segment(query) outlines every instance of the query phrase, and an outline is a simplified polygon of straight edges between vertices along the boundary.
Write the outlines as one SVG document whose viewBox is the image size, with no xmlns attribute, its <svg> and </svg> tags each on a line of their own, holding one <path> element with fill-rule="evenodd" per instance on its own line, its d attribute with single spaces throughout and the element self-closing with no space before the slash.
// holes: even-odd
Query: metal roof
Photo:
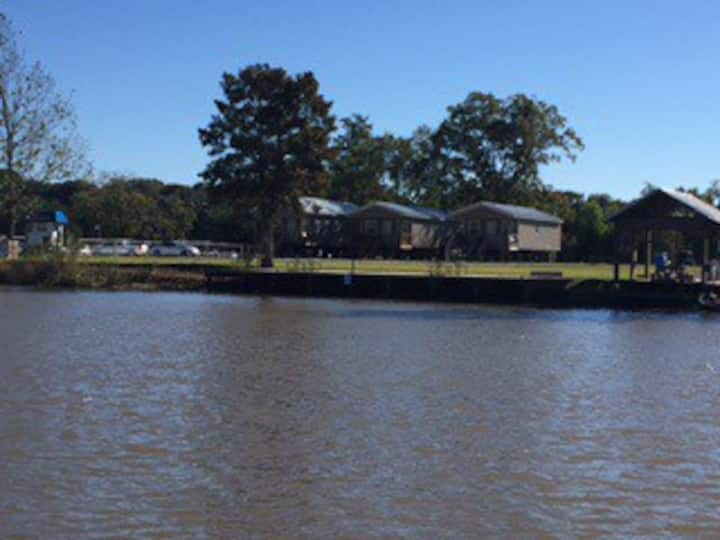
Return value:
<svg viewBox="0 0 720 540">
<path fill-rule="evenodd" d="M 648 199 L 661 193 L 710 221 L 716 224 L 720 225 L 720 209 L 706 202 L 691 194 L 670 189 L 658 188 L 644 197 L 638 199 L 610 218 L 611 221 L 619 218 L 636 208 L 639 203 Z"/>
<path fill-rule="evenodd" d="M 531 207 L 528 207 L 484 201 L 479 202 L 459 209 L 450 214 L 453 217 L 458 217 L 477 209 L 484 209 L 492 213 L 518 221 L 527 221 L 537 223 L 562 224 L 563 220 L 558 217 Z"/>
<path fill-rule="evenodd" d="M 306 214 L 324 217 L 334 217 L 347 216 L 359 208 L 354 204 L 348 202 L 336 201 L 315 197 L 300 197 L 299 201 L 302 211 Z"/>
<path fill-rule="evenodd" d="M 402 218 L 423 221 L 444 221 L 448 218 L 448 213 L 444 211 L 436 209 L 402 205 L 397 203 L 380 201 L 371 203 L 359 209 L 356 213 L 360 214 L 375 208 L 380 208 L 397 215 Z"/>
</svg>

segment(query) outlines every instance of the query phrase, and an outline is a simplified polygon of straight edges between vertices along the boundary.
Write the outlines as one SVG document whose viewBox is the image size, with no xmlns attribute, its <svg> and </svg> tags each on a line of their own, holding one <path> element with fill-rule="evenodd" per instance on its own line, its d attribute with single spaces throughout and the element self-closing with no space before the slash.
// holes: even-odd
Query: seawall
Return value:
<svg viewBox="0 0 720 540">
<path fill-rule="evenodd" d="M 256 294 L 426 301 L 531 305 L 553 307 L 573 307 L 639 309 L 644 308 L 689 309 L 697 308 L 697 300 L 705 286 L 701 284 L 689 284 L 622 281 L 616 283 L 599 280 L 574 281 L 566 279 L 503 279 L 463 277 L 434 277 L 399 275 L 346 275 L 310 273 L 250 272 L 213 271 L 206 272 L 209 291 Z"/>
</svg>

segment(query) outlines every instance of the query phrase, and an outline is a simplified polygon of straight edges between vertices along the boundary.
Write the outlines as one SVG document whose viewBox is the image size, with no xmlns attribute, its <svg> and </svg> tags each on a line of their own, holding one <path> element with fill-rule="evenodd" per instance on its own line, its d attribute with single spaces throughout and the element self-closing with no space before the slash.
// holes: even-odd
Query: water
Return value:
<svg viewBox="0 0 720 540">
<path fill-rule="evenodd" d="M 0 291 L 0 538 L 379 538 L 611 536 L 718 536 L 720 521 L 720 317 L 700 314 L 633 314 L 604 311 L 538 311 L 533 309 L 175 294 Z"/>
</svg>

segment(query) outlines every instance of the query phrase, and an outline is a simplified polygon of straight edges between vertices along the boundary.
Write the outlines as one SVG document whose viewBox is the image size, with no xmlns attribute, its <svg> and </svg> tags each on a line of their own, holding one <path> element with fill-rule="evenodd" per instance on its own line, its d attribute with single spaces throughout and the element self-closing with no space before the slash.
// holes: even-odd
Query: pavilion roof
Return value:
<svg viewBox="0 0 720 540">
<path fill-rule="evenodd" d="M 658 188 L 628 205 L 622 210 L 610 218 L 610 221 L 617 223 L 633 223 L 641 225 L 665 226 L 669 228 L 680 228 L 683 222 L 699 226 L 704 225 L 713 228 L 720 228 L 720 209 L 708 203 L 689 193 L 668 189 Z"/>
</svg>

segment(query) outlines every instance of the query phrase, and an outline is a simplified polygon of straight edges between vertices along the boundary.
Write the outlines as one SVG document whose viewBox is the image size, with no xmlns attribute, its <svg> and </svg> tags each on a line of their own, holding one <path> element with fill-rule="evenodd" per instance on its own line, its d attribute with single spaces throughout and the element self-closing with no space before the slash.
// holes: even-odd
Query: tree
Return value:
<svg viewBox="0 0 720 540">
<path fill-rule="evenodd" d="M 127 182 L 121 179 L 116 179 L 99 188 L 83 192 L 76 196 L 73 205 L 74 220 L 86 234 L 93 234 L 97 227 L 103 237 L 116 238 L 153 238 L 144 234 L 148 220 L 157 218 L 151 199 L 130 186 Z"/>
<path fill-rule="evenodd" d="M 9 227 L 10 238 L 14 238 L 16 233 L 16 227 L 19 217 L 26 213 L 31 212 L 37 204 L 37 200 L 33 196 L 31 184 L 25 181 L 20 174 L 11 170 L 5 169 L 0 171 L 0 210 L 7 216 Z"/>
<path fill-rule="evenodd" d="M 375 137 L 372 132 L 372 126 L 366 117 L 357 114 L 341 120 L 342 132 L 333 140 L 334 158 L 331 165 L 331 175 L 330 198 L 352 202 L 361 205 L 374 200 L 380 200 L 385 197 L 386 191 L 383 184 L 386 171 L 386 155 L 385 151 L 386 141 L 384 137 Z"/>
<path fill-rule="evenodd" d="M 416 204 L 439 208 L 451 208 L 455 206 L 454 196 L 457 192 L 457 182 L 448 166 L 448 160 L 441 155 L 437 139 L 437 132 L 428 126 L 424 125 L 417 128 L 408 141 L 408 158 L 406 162 L 406 169 L 404 187 L 404 192 L 407 198 Z"/>
<path fill-rule="evenodd" d="M 592 248 L 599 249 L 605 242 L 609 229 L 607 218 L 600 204 L 595 200 L 589 199 L 578 209 L 576 226 L 579 244 L 588 248 Z"/>
<path fill-rule="evenodd" d="M 718 206 L 720 203 L 720 179 L 715 179 L 711 181 L 710 186 L 706 190 L 704 194 L 704 199 L 708 201 L 711 204 Z"/>
<path fill-rule="evenodd" d="M 197 217 L 193 202 L 192 188 L 178 185 L 168 185 L 156 179 L 117 177 L 113 177 L 104 185 L 80 191 L 73 198 L 72 211 L 74 225 L 81 234 L 92 235 L 99 233 L 106 237 L 168 240 L 188 237 L 195 226 Z"/>
<path fill-rule="evenodd" d="M 292 76 L 282 68 L 272 68 L 266 64 L 257 64 L 242 69 L 238 74 L 224 73 L 221 82 L 224 100 L 216 100 L 217 113 L 213 115 L 207 127 L 198 131 L 201 144 L 206 147 L 212 160 L 200 175 L 205 181 L 215 196 L 231 198 L 234 202 L 253 211 L 263 234 L 263 266 L 271 266 L 274 253 L 274 227 L 284 211 L 297 208 L 297 199 L 301 194 L 325 191 L 327 182 L 327 163 L 332 153 L 329 147 L 330 134 L 334 129 L 334 118 L 330 113 L 331 103 L 318 93 L 319 85 L 311 71 Z"/>
<path fill-rule="evenodd" d="M 54 80 L 40 62 L 28 64 L 17 42 L 17 34 L 8 18 L 0 13 L 0 167 L 12 174 L 4 180 L 12 178 L 12 182 L 62 180 L 89 175 L 90 170 L 84 158 L 82 143 L 77 135 L 75 117 L 70 101 L 56 90 Z M 3 206 L 10 217 L 11 234 L 15 233 L 15 225 L 23 205 L 27 205 L 25 188 L 0 191 Z"/>
<path fill-rule="evenodd" d="M 584 148 L 582 141 L 555 106 L 520 94 L 501 100 L 488 93 L 473 92 L 461 103 L 448 108 L 449 116 L 439 127 L 433 138 L 436 166 L 451 182 L 453 204 L 461 204 L 470 200 L 485 199 L 494 201 L 523 203 L 527 196 L 543 187 L 539 167 L 567 158 L 574 161 L 577 152 Z"/>
</svg>

